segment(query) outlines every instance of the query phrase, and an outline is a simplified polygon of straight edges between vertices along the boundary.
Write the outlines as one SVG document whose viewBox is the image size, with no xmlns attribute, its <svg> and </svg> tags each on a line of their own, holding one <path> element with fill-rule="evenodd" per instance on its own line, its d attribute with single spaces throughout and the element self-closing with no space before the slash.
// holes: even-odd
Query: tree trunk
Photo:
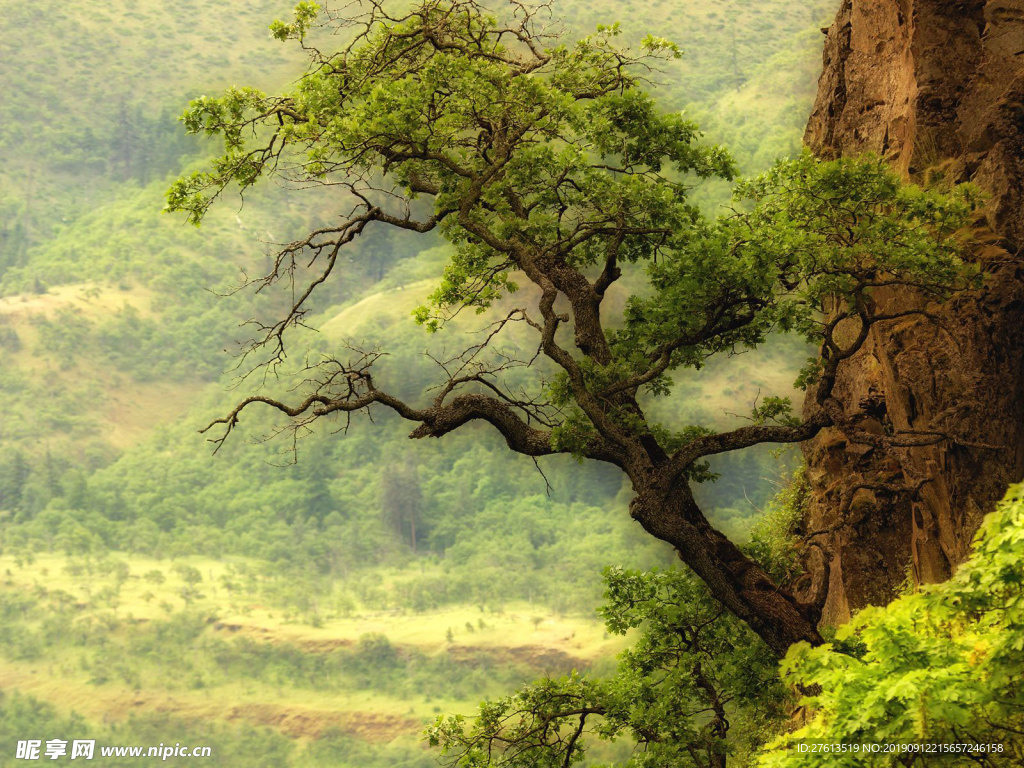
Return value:
<svg viewBox="0 0 1024 768">
<path fill-rule="evenodd" d="M 889 601 L 909 574 L 918 582 L 944 581 L 966 557 L 980 521 L 1011 483 L 1024 477 L 1024 274 L 1020 254 L 1024 239 L 1024 0 L 844 0 L 827 38 L 818 95 L 804 140 L 815 153 L 827 158 L 871 152 L 883 155 L 903 174 L 920 183 L 973 181 L 990 195 L 989 225 L 1003 241 L 976 254 L 986 275 L 984 289 L 962 293 L 942 307 L 931 307 L 939 322 L 917 317 L 879 325 L 863 349 L 841 369 L 834 394 L 845 406 L 846 414 L 884 435 L 931 430 L 947 436 L 930 446 L 877 448 L 852 442 L 838 428 L 827 429 L 804 447 L 812 496 L 807 530 L 835 529 L 817 539 L 808 564 L 814 578 L 808 593 L 827 593 L 823 616 L 826 623 L 844 622 L 855 608 Z M 903 289 L 879 295 L 879 311 L 923 305 L 921 297 Z"/>
<path fill-rule="evenodd" d="M 823 641 L 816 628 L 818 615 L 814 606 L 799 602 L 793 594 L 775 584 L 763 570 L 709 523 L 695 502 L 689 487 L 681 484 L 660 492 L 653 482 L 645 488 L 641 488 L 631 504 L 630 513 L 649 533 L 675 546 L 682 560 L 707 584 L 715 598 L 756 632 L 778 656 L 783 656 L 792 644 L 802 641 L 818 644 Z"/>
</svg>

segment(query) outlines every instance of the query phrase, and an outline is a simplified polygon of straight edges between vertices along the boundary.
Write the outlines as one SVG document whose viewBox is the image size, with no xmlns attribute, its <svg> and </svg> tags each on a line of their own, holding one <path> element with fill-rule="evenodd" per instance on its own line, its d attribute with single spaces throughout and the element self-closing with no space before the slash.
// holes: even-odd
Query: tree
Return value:
<svg viewBox="0 0 1024 768">
<path fill-rule="evenodd" d="M 417 529 L 420 522 L 422 501 L 420 484 L 415 465 L 408 463 L 397 463 L 386 468 L 380 479 L 380 505 L 385 521 L 403 540 L 407 542 L 414 553 L 417 549 L 418 536 Z"/>
<path fill-rule="evenodd" d="M 671 42 L 648 36 L 637 54 L 620 44 L 617 24 L 569 45 L 543 27 L 537 12 L 514 0 L 500 20 L 472 0 L 424 0 L 394 13 L 379 0 L 365 0 L 340 15 L 302 1 L 292 22 L 273 24 L 275 37 L 297 40 L 309 53 L 310 67 L 291 93 L 272 97 L 247 87 L 193 102 L 183 118 L 189 131 L 223 137 L 225 151 L 208 170 L 180 179 L 168 192 L 168 205 L 198 224 L 214 200 L 233 182 L 243 190 L 267 175 L 343 189 L 353 204 L 347 215 L 282 248 L 258 288 L 285 281 L 297 297 L 283 317 L 264 328 L 250 351 L 271 367 L 285 359 L 285 332 L 301 322 L 312 294 L 333 275 L 344 247 L 374 227 L 440 233 L 454 246 L 439 287 L 416 318 L 434 332 L 464 308 L 483 311 L 527 281 L 519 303 L 491 326 L 485 340 L 440 363 L 440 383 L 421 404 L 379 389 L 373 374 L 380 350 L 353 350 L 350 359 L 328 359 L 311 375 L 308 396 L 292 403 L 259 394 L 247 398 L 220 420 L 217 444 L 226 439 L 248 407 L 262 402 L 299 423 L 384 407 L 415 424 L 411 438 L 440 437 L 473 422 L 484 421 L 501 434 L 511 450 L 534 458 L 561 453 L 613 464 L 627 474 L 635 492 L 629 513 L 651 534 L 673 545 L 714 596 L 780 655 L 797 640 L 818 643 L 819 599 L 804 604 L 712 525 L 694 500 L 690 484 L 711 479 L 707 457 L 764 443 L 797 443 L 834 424 L 863 442 L 928 440 L 935 435 L 878 435 L 849 422 L 832 392 L 838 368 L 864 343 L 874 323 L 927 309 L 881 314 L 871 292 L 904 283 L 938 299 L 964 280 L 959 256 L 975 195 L 967 188 L 947 193 L 902 186 L 879 159 L 820 163 L 807 155 L 737 187 L 734 211 L 718 220 L 705 219 L 685 196 L 694 178 L 734 176 L 727 152 L 701 143 L 697 127 L 677 114 L 661 113 L 643 86 L 657 62 L 680 54 Z M 700 368 L 708 357 L 756 347 L 775 331 L 796 331 L 819 345 L 821 354 L 800 377 L 820 408 L 811 419 L 796 418 L 783 398 L 768 398 L 754 408 L 747 426 L 718 433 L 699 425 L 652 424 L 643 406 L 646 397 L 670 395 L 674 369 Z M 534 334 L 535 351 L 507 355 L 496 341 L 517 326 Z M 325 53 L 310 42 L 320 24 L 347 37 L 341 49 Z M 615 317 L 608 296 L 624 284 L 635 289 Z"/>
<path fill-rule="evenodd" d="M 725 768 L 729 753 L 752 753 L 764 738 L 767 727 L 782 717 L 786 694 L 776 672 L 777 663 L 770 650 L 708 595 L 706 587 L 682 569 L 644 573 L 611 568 L 604 573 L 608 587 L 603 614 L 609 631 L 618 635 L 639 629 L 639 636 L 632 648 L 621 654 L 617 673 L 601 680 L 573 674 L 562 678 L 540 680 L 507 697 L 481 704 L 479 715 L 471 720 L 459 715 L 439 718 L 427 734 L 432 745 L 441 747 L 442 763 L 453 768 L 561 768 L 581 761 L 596 741 L 630 740 L 636 745 L 627 768 Z"/>
<path fill-rule="evenodd" d="M 874 766 L 897 757 L 881 758 L 863 745 L 900 744 L 904 752 L 898 759 L 902 765 L 999 766 L 1024 764 L 1024 581 L 1024 486 L 1016 485 L 986 519 L 975 540 L 972 555 L 949 581 L 924 587 L 883 607 L 867 607 L 837 631 L 834 641 L 817 648 L 795 647 L 785 659 L 784 671 L 789 680 L 816 694 L 804 699 L 807 716 L 804 726 L 775 740 L 757 764 L 770 768 L 806 765 L 806 756 L 792 748 L 795 743 L 813 741 L 858 745 L 856 752 L 815 755 L 815 766 Z"/>
</svg>

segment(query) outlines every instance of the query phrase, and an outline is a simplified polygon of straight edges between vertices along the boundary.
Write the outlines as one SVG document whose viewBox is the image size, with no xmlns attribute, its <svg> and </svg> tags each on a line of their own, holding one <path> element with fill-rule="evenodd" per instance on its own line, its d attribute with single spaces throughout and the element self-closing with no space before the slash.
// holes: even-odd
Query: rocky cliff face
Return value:
<svg viewBox="0 0 1024 768">
<path fill-rule="evenodd" d="M 909 575 L 922 583 L 945 579 L 966 556 L 982 515 L 1002 496 L 1008 483 L 1024 478 L 1024 227 L 1024 0 L 844 0 L 835 22 L 827 31 L 823 73 L 805 141 L 816 154 L 827 157 L 873 152 L 887 157 L 896 169 L 917 182 L 973 181 L 991 196 L 989 222 L 994 242 L 977 253 L 985 274 L 985 288 L 959 295 L 943 307 L 927 307 L 911 291 L 893 291 L 880 297 L 881 308 L 926 308 L 932 317 L 913 316 L 876 327 L 868 344 L 842 371 L 837 392 L 853 422 L 886 438 L 883 448 L 858 442 L 841 429 L 830 428 L 805 447 L 812 500 L 807 523 L 813 546 L 807 551 L 813 580 L 805 592 L 825 599 L 825 623 L 844 622 L 852 608 L 888 601 Z"/>
</svg>

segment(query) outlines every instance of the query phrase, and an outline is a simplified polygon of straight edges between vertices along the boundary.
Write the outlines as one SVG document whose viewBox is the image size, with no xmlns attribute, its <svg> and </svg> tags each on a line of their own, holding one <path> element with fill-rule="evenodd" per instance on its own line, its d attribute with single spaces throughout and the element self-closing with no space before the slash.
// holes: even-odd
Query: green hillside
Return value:
<svg viewBox="0 0 1024 768">
<path fill-rule="evenodd" d="M 141 2 L 107 7 L 75 0 L 52 7 L 0 0 L 9 29 L 0 46 L 0 386 L 6 406 L 0 429 L 0 754 L 31 732 L 50 739 L 83 728 L 111 743 L 154 743 L 180 738 L 217 745 L 217 766 L 427 766 L 434 760 L 416 740 L 425 723 L 542 674 L 606 666 L 617 646 L 594 618 L 606 565 L 642 568 L 674 560 L 625 513 L 630 491 L 617 473 L 564 460 L 541 463 L 508 455 L 499 439 L 481 430 L 430 444 L 409 441 L 402 423 L 324 423 L 298 441 L 268 414 L 246 417 L 244 432 L 214 456 L 199 429 L 251 391 L 283 391 L 293 384 L 305 357 L 336 352 L 350 336 L 390 350 L 398 388 L 416 397 L 431 380 L 433 366 L 421 353 L 453 342 L 427 336 L 409 316 L 433 285 L 445 252 L 436 238 L 364 237 L 352 245 L 341 278 L 323 291 L 280 379 L 240 378 L 234 354 L 253 331 L 242 320 L 276 318 L 288 295 L 235 289 L 267 268 L 273 246 L 337 214 L 332 193 L 263 187 L 222 204 L 198 230 L 161 211 L 170 178 L 190 170 L 209 149 L 187 137 L 176 120 L 189 98 L 237 83 L 274 89 L 302 70 L 300 51 L 269 39 L 267 24 L 290 13 L 289 3 Z M 748 172 L 796 150 L 820 60 L 820 28 L 836 3 L 634 1 L 614 4 L 555 3 L 551 14 L 570 36 L 582 35 L 599 22 L 621 21 L 627 37 L 652 31 L 678 41 L 685 56 L 656 77 L 664 103 L 702 121 L 709 140 L 727 142 Z M 782 338 L 761 351 L 678 382 L 678 396 L 657 406 L 658 418 L 728 424 L 735 403 L 787 392 L 806 350 Z M 754 451 L 720 459 L 721 482 L 702 488 L 719 525 L 742 538 L 788 468 L 788 457 Z M 709 205 L 722 199 L 720 188 L 697 193 Z M 459 322 L 467 334 L 486 322 L 479 316 Z"/>
<path fill-rule="evenodd" d="M 265 1 L 234 5 L 188 1 L 172 5 L 145 0 L 126 6 L 104 6 L 77 0 L 50 7 L 5 0 L 0 7 L 7 33 L 0 42 L 0 77 L 6 88 L 0 108 L 0 204 L 3 215 L 1 268 L 23 261 L 29 248 L 45 241 L 104 200 L 179 169 L 183 156 L 196 151 L 196 143 L 186 138 L 175 123 L 183 102 L 190 96 L 232 84 L 242 78 L 268 86 L 281 82 L 300 57 L 269 40 L 265 19 L 283 11 L 279 4 Z"/>
</svg>

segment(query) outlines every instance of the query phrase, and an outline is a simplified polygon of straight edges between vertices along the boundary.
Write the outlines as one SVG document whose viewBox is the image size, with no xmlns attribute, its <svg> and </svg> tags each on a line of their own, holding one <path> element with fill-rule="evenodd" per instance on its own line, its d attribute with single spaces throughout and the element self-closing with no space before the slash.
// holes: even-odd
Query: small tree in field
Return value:
<svg viewBox="0 0 1024 768">
<path fill-rule="evenodd" d="M 712 525 L 694 500 L 690 484 L 708 478 L 707 457 L 764 443 L 798 443 L 833 425 L 856 432 L 832 394 L 837 370 L 864 343 L 873 324 L 899 315 L 878 313 L 872 293 L 893 285 L 908 285 L 939 298 L 960 280 L 961 231 L 974 204 L 968 191 L 941 194 L 901 185 L 880 160 L 819 162 L 807 155 L 737 187 L 734 212 L 716 221 L 706 220 L 687 199 L 687 179 L 733 176 L 732 162 L 722 149 L 702 144 L 697 128 L 677 114 L 661 113 L 644 89 L 644 76 L 658 60 L 679 55 L 673 43 L 649 36 L 635 54 L 619 44 L 614 26 L 571 44 L 545 34 L 534 11 L 514 0 L 495 16 L 473 0 L 421 0 L 409 6 L 365 0 L 336 13 L 300 2 L 293 22 L 271 27 L 278 38 L 297 40 L 309 53 L 310 67 L 290 93 L 275 97 L 245 88 L 193 102 L 183 119 L 191 132 L 223 136 L 225 151 L 209 171 L 181 179 L 169 190 L 169 206 L 198 224 L 214 199 L 231 183 L 246 188 L 268 174 L 345 189 L 352 209 L 281 250 L 261 286 L 284 280 L 293 284 L 295 301 L 255 344 L 270 364 L 282 360 L 287 329 L 300 322 L 311 294 L 332 275 L 347 244 L 385 226 L 424 233 L 436 230 L 454 246 L 439 286 L 417 319 L 433 331 L 462 308 L 486 308 L 526 280 L 533 289 L 483 340 L 442 366 L 438 387 L 416 403 L 378 388 L 372 371 L 378 352 L 324 362 L 307 395 L 291 403 L 259 395 L 247 398 L 220 420 L 222 442 L 252 404 L 263 403 L 300 421 L 385 407 L 414 424 L 411 437 L 441 437 L 471 422 L 484 421 L 501 434 L 512 451 L 534 457 L 561 453 L 613 464 L 628 475 L 635 493 L 629 512 L 651 534 L 671 544 L 717 599 L 781 655 L 794 641 L 818 642 L 819 602 L 802 603 Z M 801 375 L 814 407 L 804 419 L 791 415 L 788 400 L 770 397 L 752 412 L 750 425 L 719 433 L 698 425 L 664 426 L 651 422 L 642 404 L 646 395 L 670 395 L 674 370 L 701 367 L 709 357 L 755 347 L 774 331 L 796 331 L 820 346 L 820 358 Z M 495 339 L 514 325 L 535 333 L 536 352 L 516 360 L 491 353 Z M 632 264 L 647 280 L 616 314 L 605 297 Z M 317 24 L 334 30 L 341 49 L 322 52 L 309 42 Z M 532 373 L 533 389 L 507 386 L 510 368 Z M 858 440 L 921 439 L 863 433 Z"/>
</svg>

